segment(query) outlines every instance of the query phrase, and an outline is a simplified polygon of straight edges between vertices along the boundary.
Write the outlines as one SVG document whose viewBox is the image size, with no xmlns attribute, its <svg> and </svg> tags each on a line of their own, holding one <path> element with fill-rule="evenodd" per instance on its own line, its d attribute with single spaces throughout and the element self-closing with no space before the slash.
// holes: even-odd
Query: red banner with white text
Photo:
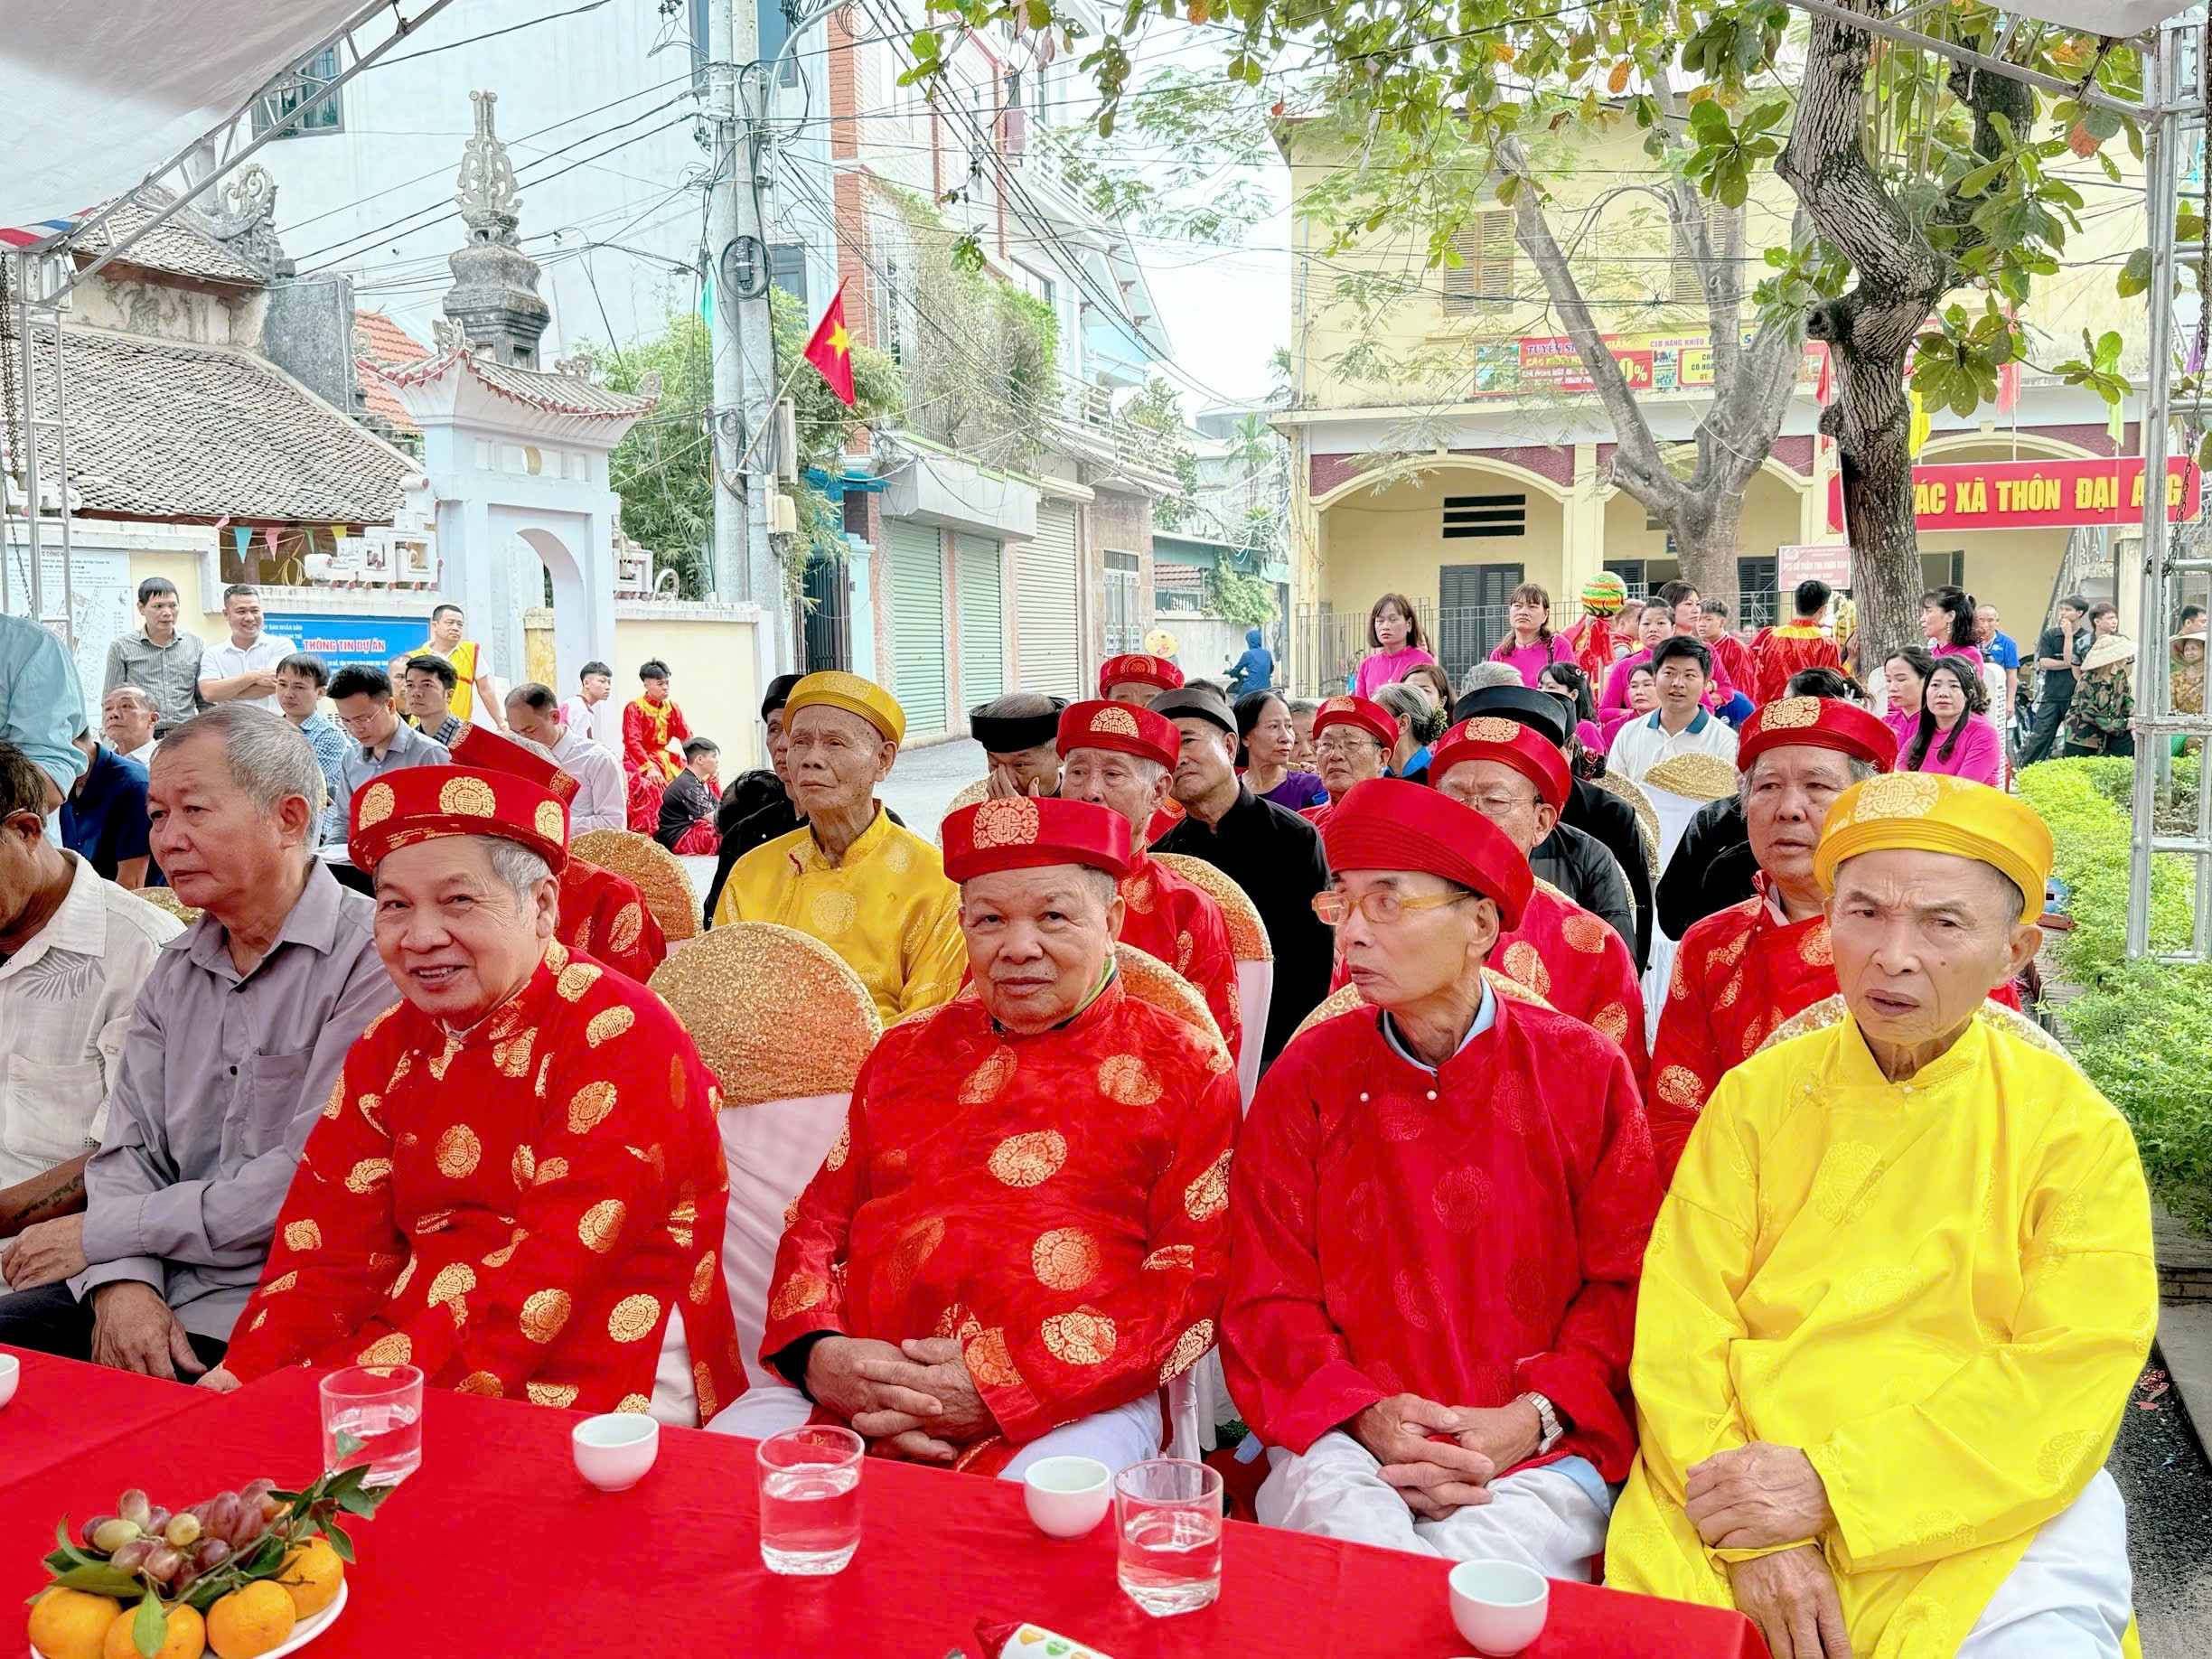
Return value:
<svg viewBox="0 0 2212 1659">
<path fill-rule="evenodd" d="M 1921 531 L 2060 528 L 2139 523 L 2142 518 L 2144 463 L 2139 456 L 2107 459 L 1973 462 L 1915 466 L 1916 523 Z M 2200 511 L 2201 470 L 2189 459 L 2176 457 L 2168 461 L 2167 496 L 2169 521 L 2194 521 Z M 1830 479 L 1829 521 L 1832 530 L 1843 527 L 1841 478 Z"/>
</svg>

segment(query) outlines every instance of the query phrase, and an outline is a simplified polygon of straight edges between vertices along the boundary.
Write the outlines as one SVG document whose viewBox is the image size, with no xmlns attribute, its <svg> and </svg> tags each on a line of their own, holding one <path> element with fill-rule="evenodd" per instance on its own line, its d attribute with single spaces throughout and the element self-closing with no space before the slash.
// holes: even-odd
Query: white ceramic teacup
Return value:
<svg viewBox="0 0 2212 1659">
<path fill-rule="evenodd" d="M 14 1396 L 19 1383 L 21 1366 L 20 1361 L 15 1355 L 0 1354 L 0 1407 L 5 1407 Z"/>
<path fill-rule="evenodd" d="M 1448 1584 L 1452 1614 L 1457 1629 L 1484 1655 L 1501 1656 L 1519 1654 L 1542 1634 L 1548 1614 L 1549 1583 L 1542 1574 L 1520 1563 L 1491 1560 L 1463 1561 L 1450 1571 Z"/>
<path fill-rule="evenodd" d="M 1039 1459 L 1024 1473 L 1024 1495 L 1028 1514 L 1041 1531 L 1055 1538 L 1070 1539 L 1083 1536 L 1094 1528 L 1112 1506 L 1112 1474 L 1104 1463 L 1083 1456 L 1061 1456 Z"/>
<path fill-rule="evenodd" d="M 605 1492 L 621 1492 L 634 1486 L 652 1467 L 657 1457 L 660 1423 L 651 1417 L 640 1413 L 614 1413 L 592 1417 L 576 1425 L 572 1433 L 572 1451 L 576 1469 L 589 1483 Z"/>
</svg>

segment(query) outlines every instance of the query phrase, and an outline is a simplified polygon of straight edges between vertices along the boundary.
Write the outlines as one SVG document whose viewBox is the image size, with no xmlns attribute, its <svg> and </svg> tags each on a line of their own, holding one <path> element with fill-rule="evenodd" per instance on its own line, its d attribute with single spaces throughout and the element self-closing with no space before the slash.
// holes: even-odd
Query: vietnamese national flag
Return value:
<svg viewBox="0 0 2212 1659">
<path fill-rule="evenodd" d="M 856 403 L 851 357 L 851 339 L 845 323 L 841 283 L 805 348 L 803 355 L 817 369 L 840 400 L 849 407 Z"/>
</svg>

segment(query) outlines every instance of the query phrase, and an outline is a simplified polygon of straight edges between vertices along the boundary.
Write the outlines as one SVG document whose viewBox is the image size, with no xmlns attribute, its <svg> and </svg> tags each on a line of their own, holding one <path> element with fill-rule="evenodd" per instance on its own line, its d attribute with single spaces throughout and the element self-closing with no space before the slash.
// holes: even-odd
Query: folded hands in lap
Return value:
<svg viewBox="0 0 2212 1659">
<path fill-rule="evenodd" d="M 1344 1430 L 1379 1461 L 1381 1478 L 1396 1489 L 1414 1514 L 1429 1520 L 1443 1520 L 1458 1509 L 1490 1503 L 1489 1482 L 1498 1470 L 1528 1455 L 1508 1456 L 1517 1438 L 1506 1421 L 1519 1408 L 1482 1409 L 1451 1407 L 1411 1394 L 1401 1394 L 1371 1404 L 1346 1422 Z"/>
<path fill-rule="evenodd" d="M 1835 1521 L 1822 1478 L 1804 1452 L 1795 1447 L 1757 1441 L 1717 1454 L 1689 1468 L 1685 1485 L 1685 1514 L 1709 1549 L 1768 1549 L 1819 1538 Z"/>
<path fill-rule="evenodd" d="M 914 1460 L 951 1462 L 963 1446 L 996 1432 L 998 1426 L 968 1373 L 960 1342 L 946 1338 L 911 1339 L 899 1345 L 871 1339 L 832 1337 L 818 1343 L 810 1354 L 806 1375 L 807 1391 L 816 1401 L 846 1418 L 852 1427 L 878 1448 Z"/>
</svg>

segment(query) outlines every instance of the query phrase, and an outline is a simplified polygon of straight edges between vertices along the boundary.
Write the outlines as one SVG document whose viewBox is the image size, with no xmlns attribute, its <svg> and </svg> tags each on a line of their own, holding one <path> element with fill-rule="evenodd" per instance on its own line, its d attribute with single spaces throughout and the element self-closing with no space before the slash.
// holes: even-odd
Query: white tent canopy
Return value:
<svg viewBox="0 0 2212 1659">
<path fill-rule="evenodd" d="M 74 217 L 137 185 L 145 175 L 230 120 L 257 90 L 352 23 L 393 8 L 346 0 L 6 0 L 0 33 L 0 228 L 42 229 Z"/>
</svg>

